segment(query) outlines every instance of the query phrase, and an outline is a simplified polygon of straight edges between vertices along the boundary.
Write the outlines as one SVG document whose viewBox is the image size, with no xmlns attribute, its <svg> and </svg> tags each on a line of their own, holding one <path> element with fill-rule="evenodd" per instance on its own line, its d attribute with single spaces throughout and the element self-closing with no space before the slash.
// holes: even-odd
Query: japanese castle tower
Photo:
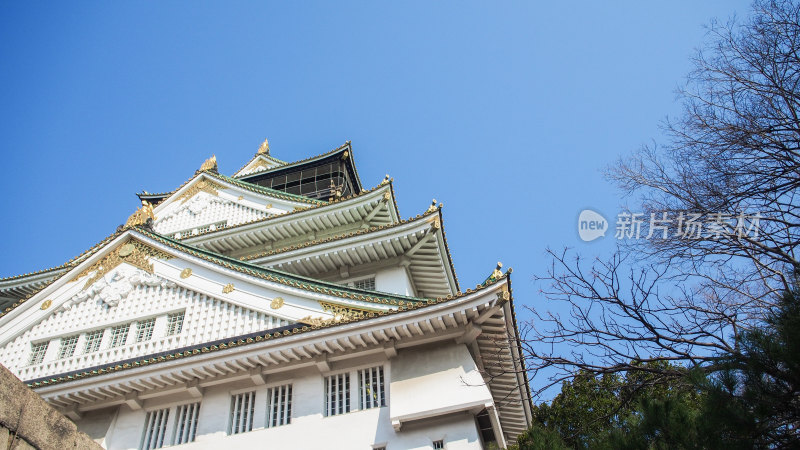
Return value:
<svg viewBox="0 0 800 450">
<path fill-rule="evenodd" d="M 266 140 L 251 160 L 230 177 L 219 173 L 214 156 L 172 193 L 139 193 L 142 205 L 119 229 L 79 256 L 58 267 L 0 280 L 0 362 L 97 442 L 109 449 L 150 449 L 178 445 L 187 449 L 251 448 L 298 449 L 463 449 L 504 448 L 531 423 L 530 395 L 518 340 L 509 274 L 499 266 L 473 289 L 461 290 L 445 239 L 441 204 L 434 203 L 413 218 L 401 219 L 389 176 L 372 189 L 363 189 L 350 143 L 316 157 L 290 163 L 272 157 Z"/>
</svg>

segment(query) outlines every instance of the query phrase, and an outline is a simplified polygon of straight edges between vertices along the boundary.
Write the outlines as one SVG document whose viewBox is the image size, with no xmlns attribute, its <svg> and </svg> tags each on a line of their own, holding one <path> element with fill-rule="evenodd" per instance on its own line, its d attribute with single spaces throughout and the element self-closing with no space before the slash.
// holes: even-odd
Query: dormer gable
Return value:
<svg viewBox="0 0 800 450">
<path fill-rule="evenodd" d="M 155 231 L 161 234 L 180 239 L 201 233 L 275 216 L 322 203 L 299 196 L 295 196 L 261 187 L 247 184 L 209 171 L 200 172 L 153 209 L 155 217 L 153 226 Z"/>
</svg>

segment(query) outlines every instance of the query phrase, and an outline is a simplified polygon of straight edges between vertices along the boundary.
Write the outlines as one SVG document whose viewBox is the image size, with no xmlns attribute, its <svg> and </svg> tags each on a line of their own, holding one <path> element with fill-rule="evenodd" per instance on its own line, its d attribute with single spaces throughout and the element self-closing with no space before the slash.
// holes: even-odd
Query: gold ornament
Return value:
<svg viewBox="0 0 800 450">
<path fill-rule="evenodd" d="M 180 273 L 180 277 L 183 279 L 185 279 L 191 276 L 192 274 L 192 269 L 190 268 L 186 268 Z"/>
<path fill-rule="evenodd" d="M 503 274 L 501 270 L 503 266 L 501 262 L 498 262 L 496 267 L 493 271 L 490 277 L 490 279 L 491 279 L 495 280 L 500 278 L 504 275 Z"/>
<path fill-rule="evenodd" d="M 281 297 L 275 297 L 271 302 L 270 307 L 273 309 L 280 309 L 284 304 L 284 299 Z"/>
<path fill-rule="evenodd" d="M 369 313 L 375 311 L 352 306 L 344 306 L 326 302 L 318 301 L 323 310 L 334 315 L 334 321 L 339 321 L 345 318 L 350 319 L 356 319 L 364 317 Z"/>
<path fill-rule="evenodd" d="M 52 300 L 48 299 L 43 302 L 42 303 L 40 307 L 41 310 L 45 310 L 49 308 L 52 304 Z"/>
<path fill-rule="evenodd" d="M 233 284 L 232 283 L 228 283 L 223 287 L 222 292 L 226 294 L 233 292 L 234 290 L 235 289 Z"/>
<path fill-rule="evenodd" d="M 391 198 L 391 194 L 389 192 L 385 192 L 383 197 L 385 201 L 389 201 Z"/>
<path fill-rule="evenodd" d="M 132 254 L 135 250 L 135 246 L 130 243 L 128 243 L 121 246 L 119 252 L 119 256 L 123 258 L 124 258 Z"/>
<path fill-rule="evenodd" d="M 427 210 L 426 212 L 432 212 L 436 211 L 436 199 L 433 199 L 431 204 Z"/>
<path fill-rule="evenodd" d="M 144 225 L 148 219 L 156 219 L 153 212 L 153 208 L 151 204 L 146 200 L 142 200 L 142 206 L 135 211 L 128 219 L 125 224 L 125 227 L 130 227 L 140 225 Z"/>
<path fill-rule="evenodd" d="M 199 181 L 184 192 L 178 199 L 183 203 L 188 200 L 196 194 L 200 192 L 205 192 L 214 196 L 218 196 L 218 190 L 222 190 L 223 187 L 211 181 L 210 181 L 204 179 Z"/>
<path fill-rule="evenodd" d="M 250 170 L 252 171 L 256 171 L 257 169 L 262 168 L 268 169 L 271 167 L 269 163 L 262 159 L 260 159 L 254 163 Z"/>
<path fill-rule="evenodd" d="M 171 256 L 161 251 L 135 240 L 131 240 L 119 246 L 106 256 L 80 273 L 71 280 L 72 282 L 76 281 L 94 271 L 93 276 L 87 280 L 83 288 L 86 289 L 93 283 L 111 271 L 119 265 L 124 262 L 143 270 L 148 273 L 153 274 L 153 266 L 148 261 L 149 257 L 154 257 L 158 259 L 170 259 Z"/>
<path fill-rule="evenodd" d="M 260 146 L 257 152 L 257 154 L 264 154 L 269 155 L 270 150 L 268 140 L 269 139 L 265 139 L 263 143 Z"/>
<path fill-rule="evenodd" d="M 199 170 L 202 171 L 217 171 L 218 169 L 217 161 L 215 155 L 212 155 L 212 157 L 206 160 L 201 166 Z"/>
</svg>

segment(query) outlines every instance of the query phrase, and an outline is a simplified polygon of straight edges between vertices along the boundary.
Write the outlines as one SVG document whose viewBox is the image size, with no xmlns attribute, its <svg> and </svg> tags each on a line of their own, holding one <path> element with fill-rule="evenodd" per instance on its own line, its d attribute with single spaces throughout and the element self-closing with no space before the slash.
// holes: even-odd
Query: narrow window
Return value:
<svg viewBox="0 0 800 450">
<path fill-rule="evenodd" d="M 267 428 L 272 427 L 289 424 L 291 420 L 291 418 L 292 384 L 269 388 L 267 391 Z"/>
<path fill-rule="evenodd" d="M 42 363 L 50 341 L 40 343 L 32 344 L 32 350 L 29 362 L 30 365 L 34 365 Z"/>
<path fill-rule="evenodd" d="M 382 365 L 374 368 L 363 369 L 358 371 L 359 385 L 359 409 L 366 409 L 386 406 L 384 384 L 384 374 Z"/>
<path fill-rule="evenodd" d="M 436 440 L 438 441 L 433 441 L 433 449 L 435 450 L 440 449 L 444 449 L 444 441 L 442 440 Z"/>
<path fill-rule="evenodd" d="M 97 330 L 86 333 L 86 342 L 84 350 L 84 353 L 92 353 L 98 351 L 100 347 L 104 331 L 105 330 Z"/>
<path fill-rule="evenodd" d="M 59 359 L 68 358 L 74 355 L 76 346 L 78 341 L 79 335 L 75 335 L 62 338 L 58 356 Z"/>
<path fill-rule="evenodd" d="M 231 396 L 231 402 L 229 428 L 229 434 L 236 434 L 251 431 L 253 426 L 255 391 Z"/>
<path fill-rule="evenodd" d="M 181 333 L 184 320 L 184 314 L 182 311 L 181 313 L 169 314 L 167 318 L 167 331 L 166 335 L 169 336 L 175 335 Z"/>
<path fill-rule="evenodd" d="M 125 324 L 117 326 L 111 328 L 111 337 L 109 346 L 110 348 L 119 347 L 125 345 L 127 338 L 130 324 Z"/>
<path fill-rule="evenodd" d="M 192 442 L 195 440 L 200 403 L 191 403 L 193 404 L 182 405 L 177 408 L 174 435 L 172 444 L 174 445 Z"/>
<path fill-rule="evenodd" d="M 136 341 L 137 343 L 150 340 L 152 338 L 155 321 L 155 317 L 144 321 L 138 322 L 137 326 Z"/>
<path fill-rule="evenodd" d="M 325 382 L 325 415 L 328 416 L 336 415 L 350 412 L 350 377 L 349 373 L 345 373 L 326 377 Z"/>
<path fill-rule="evenodd" d="M 146 450 L 155 449 L 163 447 L 164 443 L 169 415 L 169 408 L 148 412 L 146 415 L 144 431 L 140 445 L 140 449 Z"/>
<path fill-rule="evenodd" d="M 373 290 L 373 292 L 376 288 L 375 283 L 375 279 L 376 278 L 373 277 L 365 279 L 361 280 L 358 280 L 354 282 L 354 287 L 360 289 L 369 290 Z"/>
</svg>

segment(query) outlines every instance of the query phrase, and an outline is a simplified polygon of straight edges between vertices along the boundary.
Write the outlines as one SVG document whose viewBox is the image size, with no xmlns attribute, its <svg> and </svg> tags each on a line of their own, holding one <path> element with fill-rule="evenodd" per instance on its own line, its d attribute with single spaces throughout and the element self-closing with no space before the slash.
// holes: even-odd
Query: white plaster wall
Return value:
<svg viewBox="0 0 800 450">
<path fill-rule="evenodd" d="M 357 392 L 356 369 L 382 364 L 387 380 L 387 407 L 376 408 L 328 417 L 323 416 L 324 394 L 324 374 L 311 368 L 268 378 L 265 386 L 253 386 L 249 381 L 206 388 L 203 394 L 198 421 L 198 430 L 195 442 L 178 446 L 188 449 L 252 448 L 301 449 L 317 449 L 368 450 L 379 444 L 394 450 L 431 449 L 434 440 L 444 439 L 446 449 L 450 450 L 482 448 L 474 417 L 464 412 L 431 419 L 405 426 L 398 433 L 393 429 L 389 415 L 392 403 L 399 400 L 396 393 L 389 390 L 393 371 L 398 370 L 405 373 L 414 372 L 411 368 L 400 369 L 396 365 L 411 362 L 415 358 L 401 358 L 395 361 L 373 362 L 356 361 L 354 365 L 343 368 L 334 367 L 333 373 L 351 371 L 351 392 Z M 168 399 L 156 399 L 145 401 L 144 410 L 132 411 L 123 405 L 105 442 L 107 449 L 132 449 L 138 447 L 143 432 L 146 410 L 172 406 L 170 427 L 166 438 L 171 439 L 175 405 L 188 401 L 189 397 Z M 266 413 L 266 391 L 269 386 L 292 383 L 293 391 L 291 424 L 272 428 L 264 428 Z M 253 431 L 227 436 L 230 395 L 256 389 L 256 411 Z M 431 397 L 415 397 L 412 402 L 425 404 L 431 401 Z M 351 404 L 354 410 L 359 405 L 354 396 Z"/>
<path fill-rule="evenodd" d="M 431 345 L 415 351 L 401 351 L 393 361 L 393 367 L 390 391 L 394 400 L 390 406 L 391 418 L 403 421 L 424 418 L 459 409 L 481 408 L 487 403 L 493 402 L 491 394 L 465 345 L 452 343 Z"/>
<path fill-rule="evenodd" d="M 376 289 L 379 291 L 411 296 L 415 295 L 414 291 L 406 271 L 403 267 L 392 267 L 379 270 L 375 275 Z"/>
</svg>

